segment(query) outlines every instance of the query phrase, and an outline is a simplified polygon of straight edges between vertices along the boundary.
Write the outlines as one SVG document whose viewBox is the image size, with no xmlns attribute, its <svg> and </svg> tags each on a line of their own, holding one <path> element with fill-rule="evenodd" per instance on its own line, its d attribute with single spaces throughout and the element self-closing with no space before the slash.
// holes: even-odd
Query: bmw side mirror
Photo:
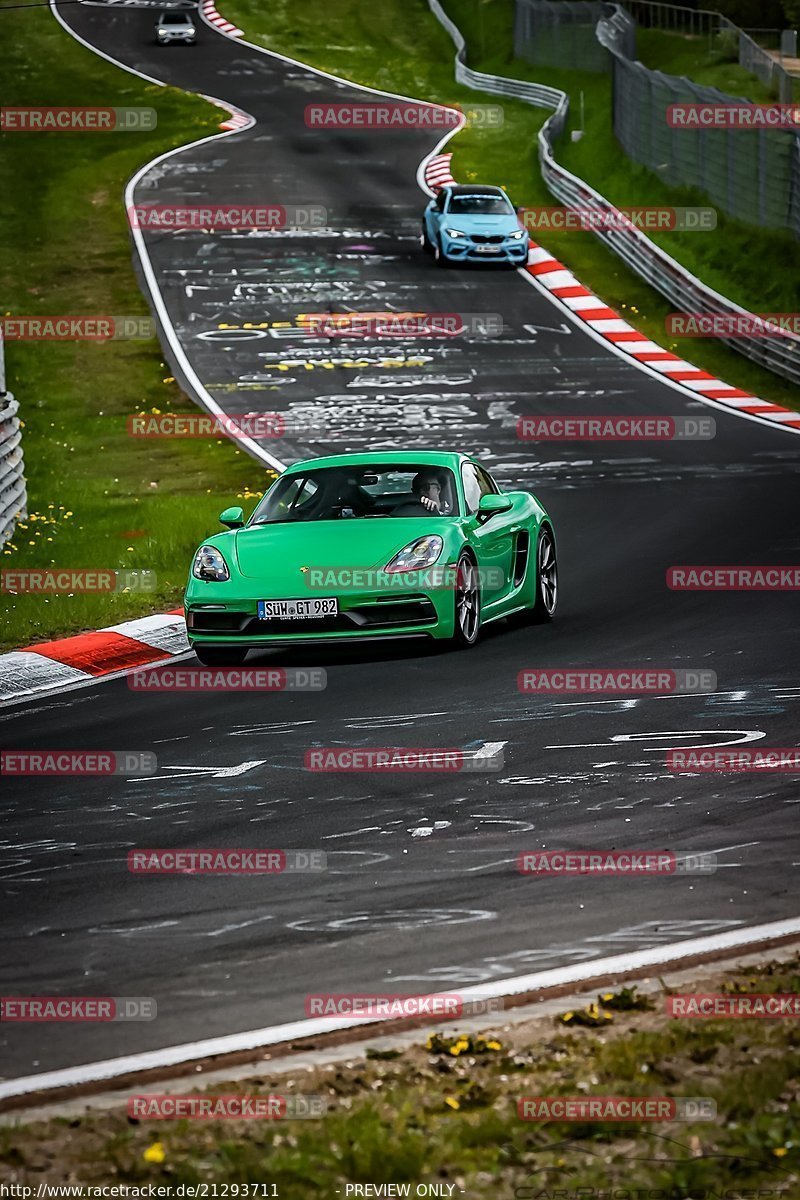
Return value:
<svg viewBox="0 0 800 1200">
<path fill-rule="evenodd" d="M 509 511 L 513 506 L 513 501 L 507 495 L 501 494 L 486 494 L 480 498 L 477 516 L 481 524 L 497 514 Z"/>
<path fill-rule="evenodd" d="M 241 528 L 244 524 L 243 511 L 242 507 L 236 506 L 225 509 L 219 516 L 220 522 L 232 529 Z"/>
</svg>

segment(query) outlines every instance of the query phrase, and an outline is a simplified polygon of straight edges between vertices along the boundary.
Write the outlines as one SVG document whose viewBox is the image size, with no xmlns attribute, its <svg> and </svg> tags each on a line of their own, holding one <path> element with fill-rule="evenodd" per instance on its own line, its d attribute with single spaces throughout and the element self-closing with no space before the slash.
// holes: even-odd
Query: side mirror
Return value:
<svg viewBox="0 0 800 1200">
<path fill-rule="evenodd" d="M 502 494 L 486 494 L 480 498 L 477 516 L 480 521 L 486 521 L 495 515 L 509 511 L 513 506 L 513 501 L 509 496 Z"/>
<path fill-rule="evenodd" d="M 243 511 L 242 507 L 236 506 L 225 509 L 219 516 L 220 522 L 232 529 L 241 528 L 244 524 Z"/>
</svg>

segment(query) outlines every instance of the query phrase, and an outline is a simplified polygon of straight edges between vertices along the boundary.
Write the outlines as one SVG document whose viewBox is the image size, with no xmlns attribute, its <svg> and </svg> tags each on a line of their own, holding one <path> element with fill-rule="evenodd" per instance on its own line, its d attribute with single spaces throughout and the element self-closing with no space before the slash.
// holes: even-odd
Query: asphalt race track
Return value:
<svg viewBox="0 0 800 1200">
<path fill-rule="evenodd" d="M 797 741 L 797 598 L 793 593 L 672 593 L 664 575 L 671 564 L 795 563 L 800 553 L 797 507 L 800 437 L 705 405 L 622 361 L 578 328 L 520 274 L 499 269 L 442 271 L 420 251 L 418 165 L 437 140 L 431 133 L 319 133 L 303 124 L 306 104 L 365 95 L 202 28 L 196 49 L 158 49 L 148 11 L 69 5 L 60 12 L 82 38 L 147 75 L 227 100 L 257 118 L 254 127 L 172 156 L 139 181 L 137 203 L 251 202 L 324 206 L 325 230 L 307 234 L 146 234 L 148 252 L 180 344 L 207 392 L 229 413 L 278 410 L 302 433 L 263 445 L 283 462 L 325 451 L 443 446 L 475 452 L 504 484 L 536 490 L 554 517 L 560 555 L 560 610 L 553 626 L 523 630 L 493 625 L 473 652 L 436 652 L 407 646 L 252 654 L 248 662 L 326 668 L 328 687 L 316 693 L 171 694 L 131 692 L 124 678 L 10 708 L 1 717 L 4 747 L 156 750 L 159 771 L 147 778 L 9 779 L 5 786 L 2 882 L 6 937 L 0 980 L 4 994 L 155 996 L 158 1020 L 118 1025 L 0 1027 L 3 1076 L 11 1077 L 302 1018 L 306 993 L 444 990 L 796 915 L 798 785 L 793 775 L 674 775 L 664 766 L 667 748 L 753 741 L 784 748 Z M 502 314 L 502 337 L 335 346 L 296 331 L 296 313 L 366 309 Z M 628 699 L 523 695 L 516 686 L 521 669 L 571 665 L 711 669 L 719 679 L 716 693 Z M 325 851 L 329 868 L 322 873 L 257 877 L 132 876 L 125 863 L 132 847 L 293 847 Z M 519 851 L 571 847 L 719 852 L 716 874 L 635 879 L 528 878 L 515 869 Z M 551 413 L 713 415 L 717 437 L 696 442 L 524 443 L 515 434 L 519 415 Z M 310 746 L 478 747 L 502 742 L 505 766 L 498 772 L 428 775 L 313 774 L 303 767 Z"/>
</svg>

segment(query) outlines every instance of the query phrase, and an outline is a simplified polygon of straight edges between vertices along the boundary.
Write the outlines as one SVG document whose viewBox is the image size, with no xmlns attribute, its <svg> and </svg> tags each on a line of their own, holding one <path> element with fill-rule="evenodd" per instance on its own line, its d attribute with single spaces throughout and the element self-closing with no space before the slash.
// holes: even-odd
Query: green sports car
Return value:
<svg viewBox="0 0 800 1200">
<path fill-rule="evenodd" d="M 406 638 L 443 639 L 461 647 L 474 645 L 484 624 L 510 615 L 530 623 L 551 621 L 557 602 L 556 547 L 552 521 L 538 500 L 527 491 L 502 492 L 486 469 L 468 455 L 435 451 L 344 454 L 294 463 L 272 484 L 247 522 L 240 507 L 226 509 L 219 518 L 230 530 L 205 540 L 194 557 L 184 599 L 188 638 L 200 661 L 207 665 L 235 665 L 243 662 L 248 649 L 269 646 Z"/>
</svg>

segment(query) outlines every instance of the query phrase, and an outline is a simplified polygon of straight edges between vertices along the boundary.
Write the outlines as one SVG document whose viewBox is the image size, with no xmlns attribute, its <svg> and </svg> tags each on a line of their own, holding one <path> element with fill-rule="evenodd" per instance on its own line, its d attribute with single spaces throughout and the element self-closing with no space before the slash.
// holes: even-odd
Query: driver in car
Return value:
<svg viewBox="0 0 800 1200">
<path fill-rule="evenodd" d="M 412 491 L 420 504 L 428 511 L 438 514 L 445 514 L 449 512 L 449 507 L 443 499 L 442 494 L 442 485 L 440 479 L 434 473 L 420 472 L 414 478 L 412 482 Z"/>
</svg>

